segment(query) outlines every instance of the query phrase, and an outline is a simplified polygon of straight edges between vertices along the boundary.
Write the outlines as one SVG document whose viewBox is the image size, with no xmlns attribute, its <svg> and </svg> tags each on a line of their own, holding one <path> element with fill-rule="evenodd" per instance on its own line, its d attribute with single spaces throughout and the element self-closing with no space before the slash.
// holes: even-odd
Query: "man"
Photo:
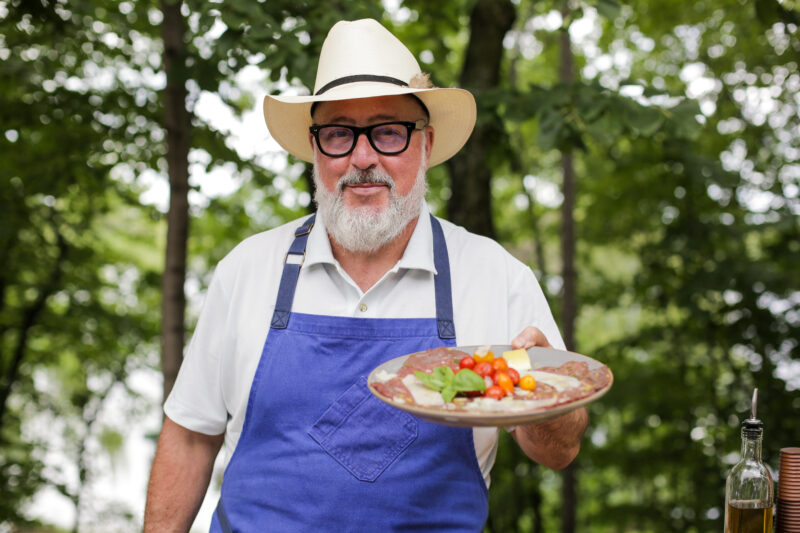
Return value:
<svg viewBox="0 0 800 533">
<path fill-rule="evenodd" d="M 166 416 L 151 473 L 145 521 L 146 532 L 188 531 L 205 493 L 215 457 L 224 442 L 229 459 L 210 531 L 480 531 L 487 517 L 489 472 L 494 461 L 498 434 L 497 428 L 457 428 L 424 422 L 380 402 L 367 391 L 365 377 L 371 369 L 394 357 L 442 345 L 512 344 L 517 347 L 564 345 L 533 273 L 494 242 L 430 216 L 424 201 L 426 168 L 447 160 L 463 146 L 475 123 L 475 102 L 467 90 L 431 88 L 410 51 L 373 19 L 335 24 L 322 47 L 314 96 L 266 97 L 263 108 L 269 131 L 289 153 L 313 163 L 318 214 L 246 239 L 218 265 L 200 318 L 174 388 L 165 405 Z M 564 468 L 576 455 L 588 420 L 584 408 L 546 422 L 509 429 L 528 457 L 550 468 Z"/>
</svg>

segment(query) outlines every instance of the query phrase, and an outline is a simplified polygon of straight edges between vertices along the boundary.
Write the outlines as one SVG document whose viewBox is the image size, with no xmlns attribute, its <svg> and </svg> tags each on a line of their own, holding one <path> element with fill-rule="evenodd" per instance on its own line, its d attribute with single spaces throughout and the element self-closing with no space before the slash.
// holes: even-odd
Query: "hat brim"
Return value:
<svg viewBox="0 0 800 533">
<path fill-rule="evenodd" d="M 430 168 L 445 161 L 457 153 L 467 141 L 474 127 L 476 118 L 476 103 L 470 91 L 456 88 L 439 88 L 425 89 L 405 87 L 373 82 L 357 82 L 334 88 L 320 95 L 298 96 L 288 95 L 278 96 L 266 95 L 263 104 L 264 116 L 268 130 L 275 140 L 292 155 L 307 162 L 313 162 L 313 151 L 309 138 L 309 128 L 312 124 L 311 107 L 316 102 L 332 101 L 393 95 L 413 94 L 422 100 L 431 115 L 429 124 L 434 130 L 433 148 L 430 152 Z"/>
</svg>

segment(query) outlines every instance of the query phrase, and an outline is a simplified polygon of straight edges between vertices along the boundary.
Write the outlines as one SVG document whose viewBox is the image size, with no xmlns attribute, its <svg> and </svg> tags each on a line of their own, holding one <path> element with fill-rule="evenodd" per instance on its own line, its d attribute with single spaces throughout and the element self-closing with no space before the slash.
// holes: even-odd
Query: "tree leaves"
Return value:
<svg viewBox="0 0 800 533">
<path fill-rule="evenodd" d="M 621 11 L 621 5 L 614 0 L 598 0 L 594 5 L 600 15 L 610 20 L 616 19 L 619 15 Z"/>
<path fill-rule="evenodd" d="M 671 107 L 646 105 L 629 98 L 612 92 L 594 83 L 577 83 L 569 86 L 559 85 L 549 89 L 534 85 L 529 93 L 514 94 L 514 105 L 509 106 L 506 118 L 521 121 L 537 118 L 539 131 L 537 141 L 542 150 L 558 149 L 565 150 L 576 148 L 584 149 L 590 140 L 596 143 L 607 145 L 615 142 L 624 136 L 639 136 L 650 137 L 662 130 L 669 130 L 671 137 L 693 139 L 699 130 L 696 116 L 700 113 L 696 101 L 683 100 Z"/>
</svg>

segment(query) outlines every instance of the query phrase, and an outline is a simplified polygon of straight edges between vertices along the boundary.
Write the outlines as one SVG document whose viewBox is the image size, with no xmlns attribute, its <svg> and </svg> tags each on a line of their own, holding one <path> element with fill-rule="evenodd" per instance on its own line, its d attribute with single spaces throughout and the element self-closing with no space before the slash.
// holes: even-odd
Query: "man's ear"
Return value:
<svg viewBox="0 0 800 533">
<path fill-rule="evenodd" d="M 434 129 L 430 126 L 425 126 L 424 133 L 427 145 L 425 167 L 428 168 L 429 164 L 430 156 L 432 151 L 434 139 Z"/>
</svg>

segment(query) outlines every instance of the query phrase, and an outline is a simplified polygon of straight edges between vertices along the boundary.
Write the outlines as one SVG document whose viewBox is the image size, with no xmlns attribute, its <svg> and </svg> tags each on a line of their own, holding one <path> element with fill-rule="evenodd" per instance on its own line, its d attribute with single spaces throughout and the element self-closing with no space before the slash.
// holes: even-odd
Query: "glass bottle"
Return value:
<svg viewBox="0 0 800 533">
<path fill-rule="evenodd" d="M 756 416 L 757 390 L 755 388 L 751 408 L 751 417 L 743 421 L 741 430 L 742 450 L 740 461 L 732 467 L 726 482 L 726 504 L 724 526 L 724 533 L 771 533 L 773 524 L 773 500 L 774 492 L 772 478 L 769 471 L 761 461 L 763 430 L 763 424 Z"/>
</svg>

